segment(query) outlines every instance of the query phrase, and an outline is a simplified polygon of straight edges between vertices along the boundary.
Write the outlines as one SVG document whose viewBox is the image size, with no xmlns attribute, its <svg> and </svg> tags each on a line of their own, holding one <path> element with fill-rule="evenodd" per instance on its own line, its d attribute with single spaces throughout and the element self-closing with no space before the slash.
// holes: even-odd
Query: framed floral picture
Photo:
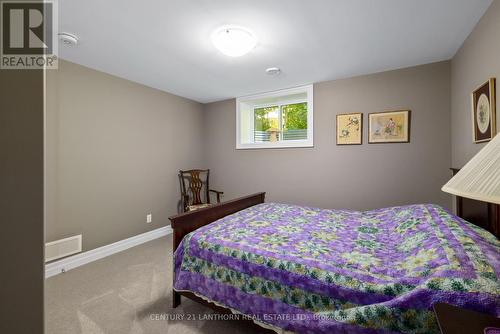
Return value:
<svg viewBox="0 0 500 334">
<path fill-rule="evenodd" d="M 406 143 L 410 141 L 410 118 L 411 110 L 399 110 L 397 111 L 391 111 L 372 113 L 369 114 L 368 143 Z"/>
<path fill-rule="evenodd" d="M 478 143 L 488 141 L 492 139 L 496 133 L 495 90 L 495 79 L 492 78 L 472 92 L 472 108 L 473 142 Z"/>
<path fill-rule="evenodd" d="M 338 114 L 336 121 L 336 141 L 337 145 L 362 145 L 363 119 L 363 113 L 349 113 L 347 114 Z"/>
</svg>

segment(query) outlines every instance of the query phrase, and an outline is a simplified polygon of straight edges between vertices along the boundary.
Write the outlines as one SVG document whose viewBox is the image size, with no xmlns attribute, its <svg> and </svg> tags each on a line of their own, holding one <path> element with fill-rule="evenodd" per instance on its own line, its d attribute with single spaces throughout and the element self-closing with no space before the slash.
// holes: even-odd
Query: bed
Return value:
<svg viewBox="0 0 500 334">
<path fill-rule="evenodd" d="M 265 194 L 260 193 L 171 218 L 174 235 L 174 276 L 173 307 L 179 306 L 181 294 L 222 311 L 246 315 L 248 319 L 269 330 L 308 333 L 439 333 L 432 307 L 435 303 L 443 302 L 495 315 L 500 317 L 500 284 L 498 278 L 500 267 L 500 243 L 494 235 L 455 216 L 439 206 L 428 204 L 394 207 L 363 212 L 344 210 L 329 210 L 292 205 L 264 202 Z"/>
</svg>

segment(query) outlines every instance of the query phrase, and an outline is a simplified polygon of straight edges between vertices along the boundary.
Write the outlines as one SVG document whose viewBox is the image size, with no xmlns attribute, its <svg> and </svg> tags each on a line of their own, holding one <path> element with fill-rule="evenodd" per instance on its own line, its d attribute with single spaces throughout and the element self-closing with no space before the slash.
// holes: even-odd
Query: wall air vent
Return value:
<svg viewBox="0 0 500 334">
<path fill-rule="evenodd" d="M 71 255 L 82 251 L 82 234 L 58 240 L 46 243 L 45 246 L 45 262 L 48 262 Z"/>
</svg>

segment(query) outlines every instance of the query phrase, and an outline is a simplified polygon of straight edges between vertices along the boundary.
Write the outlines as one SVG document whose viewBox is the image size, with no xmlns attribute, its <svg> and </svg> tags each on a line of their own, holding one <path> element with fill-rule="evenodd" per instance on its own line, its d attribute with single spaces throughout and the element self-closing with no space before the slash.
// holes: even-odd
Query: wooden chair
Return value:
<svg viewBox="0 0 500 334">
<path fill-rule="evenodd" d="M 210 193 L 215 193 L 216 195 L 217 203 L 220 203 L 223 192 L 215 190 L 209 188 L 209 180 L 210 170 L 193 169 L 191 170 L 180 170 L 179 175 L 181 190 L 181 203 L 183 212 L 193 211 L 199 209 L 210 206 L 211 204 L 210 197 Z"/>
</svg>

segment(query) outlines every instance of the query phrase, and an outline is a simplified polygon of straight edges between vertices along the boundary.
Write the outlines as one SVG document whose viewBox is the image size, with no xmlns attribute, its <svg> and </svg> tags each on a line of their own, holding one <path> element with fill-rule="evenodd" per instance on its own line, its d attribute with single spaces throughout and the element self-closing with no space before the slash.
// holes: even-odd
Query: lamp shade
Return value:
<svg viewBox="0 0 500 334">
<path fill-rule="evenodd" d="M 496 204 L 500 204 L 500 135 L 496 135 L 493 139 L 472 158 L 461 170 L 442 187 L 442 191 L 458 196 Z"/>
</svg>

